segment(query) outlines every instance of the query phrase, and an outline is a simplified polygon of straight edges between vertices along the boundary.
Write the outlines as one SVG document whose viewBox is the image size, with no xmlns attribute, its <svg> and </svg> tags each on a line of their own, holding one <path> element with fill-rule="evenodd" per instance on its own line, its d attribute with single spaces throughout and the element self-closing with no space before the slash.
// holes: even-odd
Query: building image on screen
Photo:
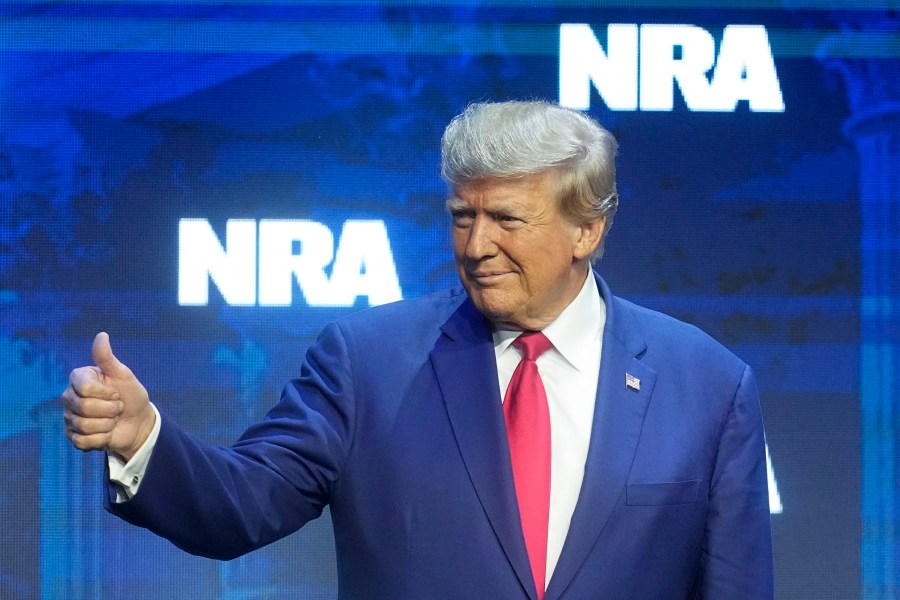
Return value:
<svg viewBox="0 0 900 600">
<path fill-rule="evenodd" d="M 12 2 L 0 5 L 0 449 L 1 488 L 0 599 L 165 598 L 337 598 L 339 568 L 329 511 L 287 538 L 228 562 L 194 556 L 104 511 L 105 457 L 75 450 L 65 436 L 60 398 L 72 369 L 89 364 L 95 333 L 108 331 L 117 357 L 133 369 L 162 413 L 202 441 L 228 446 L 273 407 L 324 326 L 354 313 L 457 286 L 446 184 L 441 178 L 441 136 L 450 120 L 474 101 L 545 100 L 585 113 L 606 127 L 617 139 L 618 211 L 596 269 L 615 295 L 701 328 L 746 362 L 756 375 L 763 420 L 778 599 L 886 600 L 900 597 L 898 425 L 900 327 L 900 18 L 892 1 L 592 2 L 587 0 L 371 2 Z"/>
</svg>

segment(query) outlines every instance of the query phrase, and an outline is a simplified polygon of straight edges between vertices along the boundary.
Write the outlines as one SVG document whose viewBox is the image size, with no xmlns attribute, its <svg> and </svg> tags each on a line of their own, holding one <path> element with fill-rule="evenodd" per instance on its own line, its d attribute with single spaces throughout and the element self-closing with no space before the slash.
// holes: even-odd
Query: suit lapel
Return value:
<svg viewBox="0 0 900 600">
<path fill-rule="evenodd" d="M 431 361 L 439 383 L 455 438 L 473 486 L 494 531 L 508 559 L 529 597 L 534 598 L 535 590 L 521 528 L 500 398 L 496 362 L 491 335 L 483 317 L 467 299 L 442 327 L 444 334 L 437 342 L 431 354 Z"/>
<path fill-rule="evenodd" d="M 561 556 L 550 581 L 545 599 L 551 600 L 560 596 L 568 586 L 593 547 L 605 526 L 624 489 L 656 378 L 656 373 L 639 360 L 647 347 L 638 331 L 634 330 L 626 307 L 613 297 L 604 281 L 597 276 L 598 285 L 606 303 L 607 319 L 604 333 L 599 381 L 589 449 L 582 486 Z M 626 385 L 626 374 L 639 379 L 639 391 Z"/>
</svg>

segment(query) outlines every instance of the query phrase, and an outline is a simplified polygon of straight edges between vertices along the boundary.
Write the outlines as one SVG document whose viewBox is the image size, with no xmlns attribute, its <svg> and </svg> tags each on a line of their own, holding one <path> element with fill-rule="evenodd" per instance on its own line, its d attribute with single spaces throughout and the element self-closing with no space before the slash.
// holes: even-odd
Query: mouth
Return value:
<svg viewBox="0 0 900 600">
<path fill-rule="evenodd" d="M 483 272 L 468 272 L 468 275 L 471 280 L 482 286 L 488 286 L 496 284 L 511 273 L 506 271 L 502 272 L 490 271 L 485 271 Z"/>
</svg>

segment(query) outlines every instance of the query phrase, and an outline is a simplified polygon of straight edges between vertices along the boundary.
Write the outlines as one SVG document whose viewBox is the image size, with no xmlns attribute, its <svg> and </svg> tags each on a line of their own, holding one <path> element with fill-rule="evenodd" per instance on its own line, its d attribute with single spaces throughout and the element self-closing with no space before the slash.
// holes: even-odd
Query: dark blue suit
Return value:
<svg viewBox="0 0 900 600">
<path fill-rule="evenodd" d="M 166 417 L 140 493 L 128 503 L 106 505 L 113 513 L 166 537 L 189 552 L 228 560 L 293 532 L 330 504 L 336 537 L 341 598 L 483 599 L 535 599 L 515 498 L 490 329 L 460 288 L 452 291 L 365 311 L 327 326 L 308 353 L 299 378 L 289 384 L 266 420 L 251 427 L 231 450 L 214 449 L 194 439 Z M 763 432 L 754 380 L 748 366 L 697 329 L 614 297 L 598 276 L 607 309 L 597 403 L 584 482 L 561 557 L 547 589 L 545 599 L 771 599 L 772 563 Z M 640 391 L 625 385 L 626 373 L 640 380 Z"/>
</svg>

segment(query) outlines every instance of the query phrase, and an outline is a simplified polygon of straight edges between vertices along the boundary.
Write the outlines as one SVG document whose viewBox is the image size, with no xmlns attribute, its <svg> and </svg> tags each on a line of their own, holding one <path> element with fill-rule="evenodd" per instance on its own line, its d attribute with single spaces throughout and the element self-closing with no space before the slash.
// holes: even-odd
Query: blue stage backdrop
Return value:
<svg viewBox="0 0 900 600">
<path fill-rule="evenodd" d="M 101 505 L 102 455 L 83 455 L 67 446 L 57 398 L 71 368 L 88 363 L 93 334 L 106 329 L 119 356 L 137 372 L 158 405 L 199 437 L 226 445 L 276 401 L 281 386 L 296 373 L 307 346 L 326 321 L 375 305 L 455 284 L 437 147 L 444 125 L 471 101 L 543 97 L 590 113 L 618 136 L 621 207 L 598 268 L 617 294 L 701 326 L 749 362 L 758 374 L 770 456 L 770 490 L 779 599 L 900 599 L 898 420 L 900 413 L 900 40 L 897 0 L 606 0 L 467 0 L 130 2 L 90 1 L 0 3 L 0 375 L 0 597 L 12 599 L 183 598 L 335 598 L 334 544 L 327 515 L 285 540 L 229 563 L 197 558 L 105 514 Z"/>
</svg>

